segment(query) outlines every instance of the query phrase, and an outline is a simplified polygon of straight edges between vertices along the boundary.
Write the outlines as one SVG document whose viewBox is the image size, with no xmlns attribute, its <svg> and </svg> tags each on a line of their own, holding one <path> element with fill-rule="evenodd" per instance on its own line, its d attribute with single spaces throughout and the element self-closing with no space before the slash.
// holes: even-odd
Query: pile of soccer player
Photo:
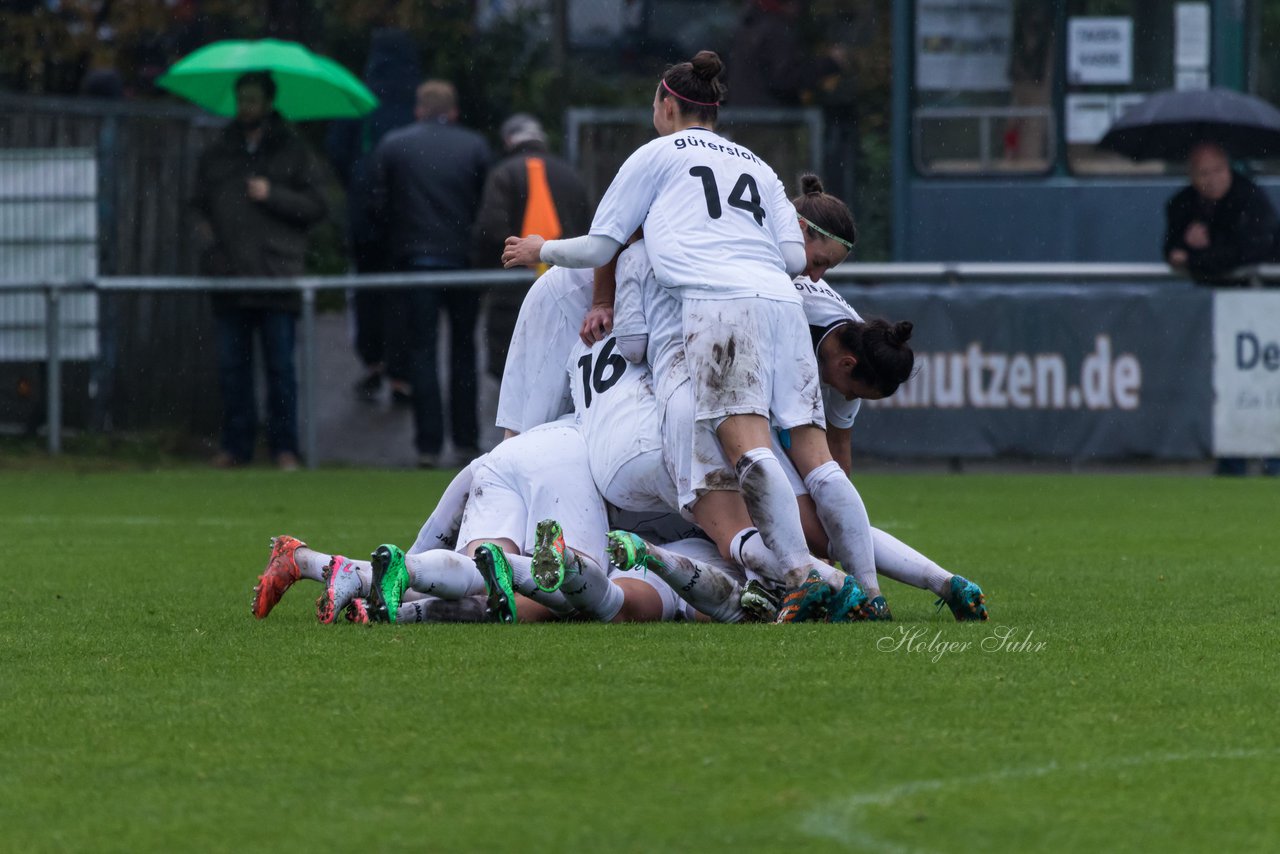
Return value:
<svg viewBox="0 0 1280 854">
<path fill-rule="evenodd" d="M 271 557 L 254 590 L 253 614 L 264 618 L 292 585 L 305 577 L 324 585 L 315 610 L 320 621 L 381 622 L 595 620 L 606 622 L 670 620 L 834 622 L 893 619 L 878 576 L 931 591 L 960 620 L 988 619 L 982 589 L 871 525 L 865 504 L 850 480 L 851 429 L 862 400 L 887 398 L 912 374 L 911 323 L 862 319 L 821 277 L 845 259 L 857 240 L 852 214 L 814 175 L 803 176 L 800 196 L 789 200 L 776 173 L 753 153 L 713 132 L 723 91 L 719 56 L 705 51 L 665 72 L 653 98 L 656 137 L 630 155 L 604 195 L 587 235 L 564 240 L 511 236 L 502 255 L 505 267 L 554 265 L 534 283 L 522 306 L 501 383 L 497 422 L 505 441 L 457 473 L 408 551 L 384 543 L 365 561 L 317 551 L 291 536 L 273 538 Z"/>
</svg>

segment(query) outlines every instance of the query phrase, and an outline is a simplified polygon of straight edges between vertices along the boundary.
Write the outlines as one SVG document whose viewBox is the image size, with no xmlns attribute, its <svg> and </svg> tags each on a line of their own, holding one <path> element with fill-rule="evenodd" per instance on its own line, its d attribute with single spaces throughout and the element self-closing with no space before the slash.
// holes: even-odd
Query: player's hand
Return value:
<svg viewBox="0 0 1280 854">
<path fill-rule="evenodd" d="M 1188 226 L 1184 234 L 1184 241 L 1189 248 L 1197 250 L 1202 250 L 1208 248 L 1210 244 L 1209 232 L 1206 226 L 1200 222 L 1195 222 Z"/>
<path fill-rule="evenodd" d="M 268 179 L 261 177 L 252 177 L 247 179 L 247 195 L 251 200 L 260 202 L 266 200 L 270 193 L 270 183 Z"/>
<path fill-rule="evenodd" d="M 540 235 L 530 235 L 523 238 L 511 236 L 506 239 L 502 256 L 503 268 L 522 267 L 533 267 L 541 263 L 540 252 L 543 245 L 546 241 Z"/>
<path fill-rule="evenodd" d="M 580 332 L 580 339 L 588 346 L 604 339 L 612 332 L 613 322 L 613 307 L 609 305 L 593 305 L 585 317 Z"/>
<path fill-rule="evenodd" d="M 1188 258 L 1186 251 L 1181 249 L 1174 249 L 1169 252 L 1167 260 L 1170 266 L 1177 267 L 1186 267 Z"/>
</svg>

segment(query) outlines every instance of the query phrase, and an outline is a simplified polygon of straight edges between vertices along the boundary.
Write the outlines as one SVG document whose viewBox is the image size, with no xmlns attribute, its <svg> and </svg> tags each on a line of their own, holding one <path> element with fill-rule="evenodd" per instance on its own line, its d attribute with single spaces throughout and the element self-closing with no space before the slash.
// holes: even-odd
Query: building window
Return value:
<svg viewBox="0 0 1280 854">
<path fill-rule="evenodd" d="M 1052 103 L 1056 33 L 1052 4 L 1027 0 L 915 0 L 914 39 L 915 68 L 912 136 L 916 169 L 926 174 L 1048 173 L 1055 159 L 1057 134 Z"/>
<path fill-rule="evenodd" d="M 1096 144 L 1125 110 L 1159 90 L 1206 88 L 1210 85 L 1211 19 L 1209 2 L 1154 2 L 1150 0 L 1070 0 L 1066 28 L 1066 88 L 1062 114 L 1069 171 L 1079 175 L 1162 174 L 1181 171 L 1182 164 L 1155 160 L 1134 162 L 1125 157 L 1098 149 Z"/>
</svg>

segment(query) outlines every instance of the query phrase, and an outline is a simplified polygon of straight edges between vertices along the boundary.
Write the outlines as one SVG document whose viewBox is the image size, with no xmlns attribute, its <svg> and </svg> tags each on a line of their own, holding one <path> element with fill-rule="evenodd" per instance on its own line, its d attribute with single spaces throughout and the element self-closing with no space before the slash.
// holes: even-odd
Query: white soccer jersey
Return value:
<svg viewBox="0 0 1280 854">
<path fill-rule="evenodd" d="M 810 327 L 815 353 L 824 338 L 835 326 L 850 321 L 863 322 L 861 316 L 824 280 L 814 282 L 805 275 L 794 279 L 794 288 L 802 295 L 806 319 Z M 832 387 L 823 382 L 822 387 L 824 410 L 827 422 L 832 426 L 844 429 L 851 428 L 861 405 L 861 399 L 847 400 Z"/>
<path fill-rule="evenodd" d="M 664 286 L 695 293 L 703 299 L 756 297 L 795 302 L 797 296 L 788 281 L 780 245 L 788 243 L 804 244 L 796 212 L 774 170 L 749 150 L 706 129 L 694 127 L 658 138 L 637 149 L 623 164 L 596 211 L 590 232 L 624 243 L 642 223 L 656 277 Z"/>
<path fill-rule="evenodd" d="M 614 334 L 618 337 L 634 334 L 648 334 L 646 357 L 655 381 L 655 390 L 658 401 L 663 404 L 671 394 L 688 376 L 685 360 L 682 309 L 680 300 L 658 283 L 648 256 L 645 241 L 641 239 L 625 249 L 619 257 L 616 269 L 617 287 L 615 301 Z"/>
<path fill-rule="evenodd" d="M 520 433 L 574 411 L 564 366 L 572 347 L 579 341 L 578 333 L 590 304 L 593 280 L 593 270 L 553 267 L 534 282 L 522 304 L 511 342 L 499 392 L 496 422 L 498 427 Z"/>
<path fill-rule="evenodd" d="M 587 443 L 592 474 L 600 490 L 605 493 L 621 466 L 646 452 L 662 450 L 661 426 L 662 414 L 654 394 L 653 379 L 647 364 L 631 364 L 616 351 L 616 338 L 609 336 L 589 349 L 579 341 L 573 349 L 565 368 L 568 374 L 576 421 Z"/>
</svg>

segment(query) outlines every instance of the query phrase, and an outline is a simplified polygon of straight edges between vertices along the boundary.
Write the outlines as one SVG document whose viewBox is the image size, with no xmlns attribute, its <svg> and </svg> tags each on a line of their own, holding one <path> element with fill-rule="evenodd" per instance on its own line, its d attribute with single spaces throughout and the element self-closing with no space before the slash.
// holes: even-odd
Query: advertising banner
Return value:
<svg viewBox="0 0 1280 854">
<path fill-rule="evenodd" d="M 889 457 L 959 457 L 1019 456 L 1078 460 L 1141 457 L 1193 460 L 1209 456 L 1211 439 L 1212 293 L 1206 289 L 1177 284 L 966 286 L 840 286 L 838 290 L 862 316 L 914 322 L 915 375 L 890 399 L 865 403 L 853 430 L 854 451 Z"/>
<path fill-rule="evenodd" d="M 1280 292 L 1257 290 L 1214 291 L 1213 298 L 1214 358 L 1213 381 L 1213 448 L 1215 457 L 1248 456 L 1280 457 Z"/>
</svg>

